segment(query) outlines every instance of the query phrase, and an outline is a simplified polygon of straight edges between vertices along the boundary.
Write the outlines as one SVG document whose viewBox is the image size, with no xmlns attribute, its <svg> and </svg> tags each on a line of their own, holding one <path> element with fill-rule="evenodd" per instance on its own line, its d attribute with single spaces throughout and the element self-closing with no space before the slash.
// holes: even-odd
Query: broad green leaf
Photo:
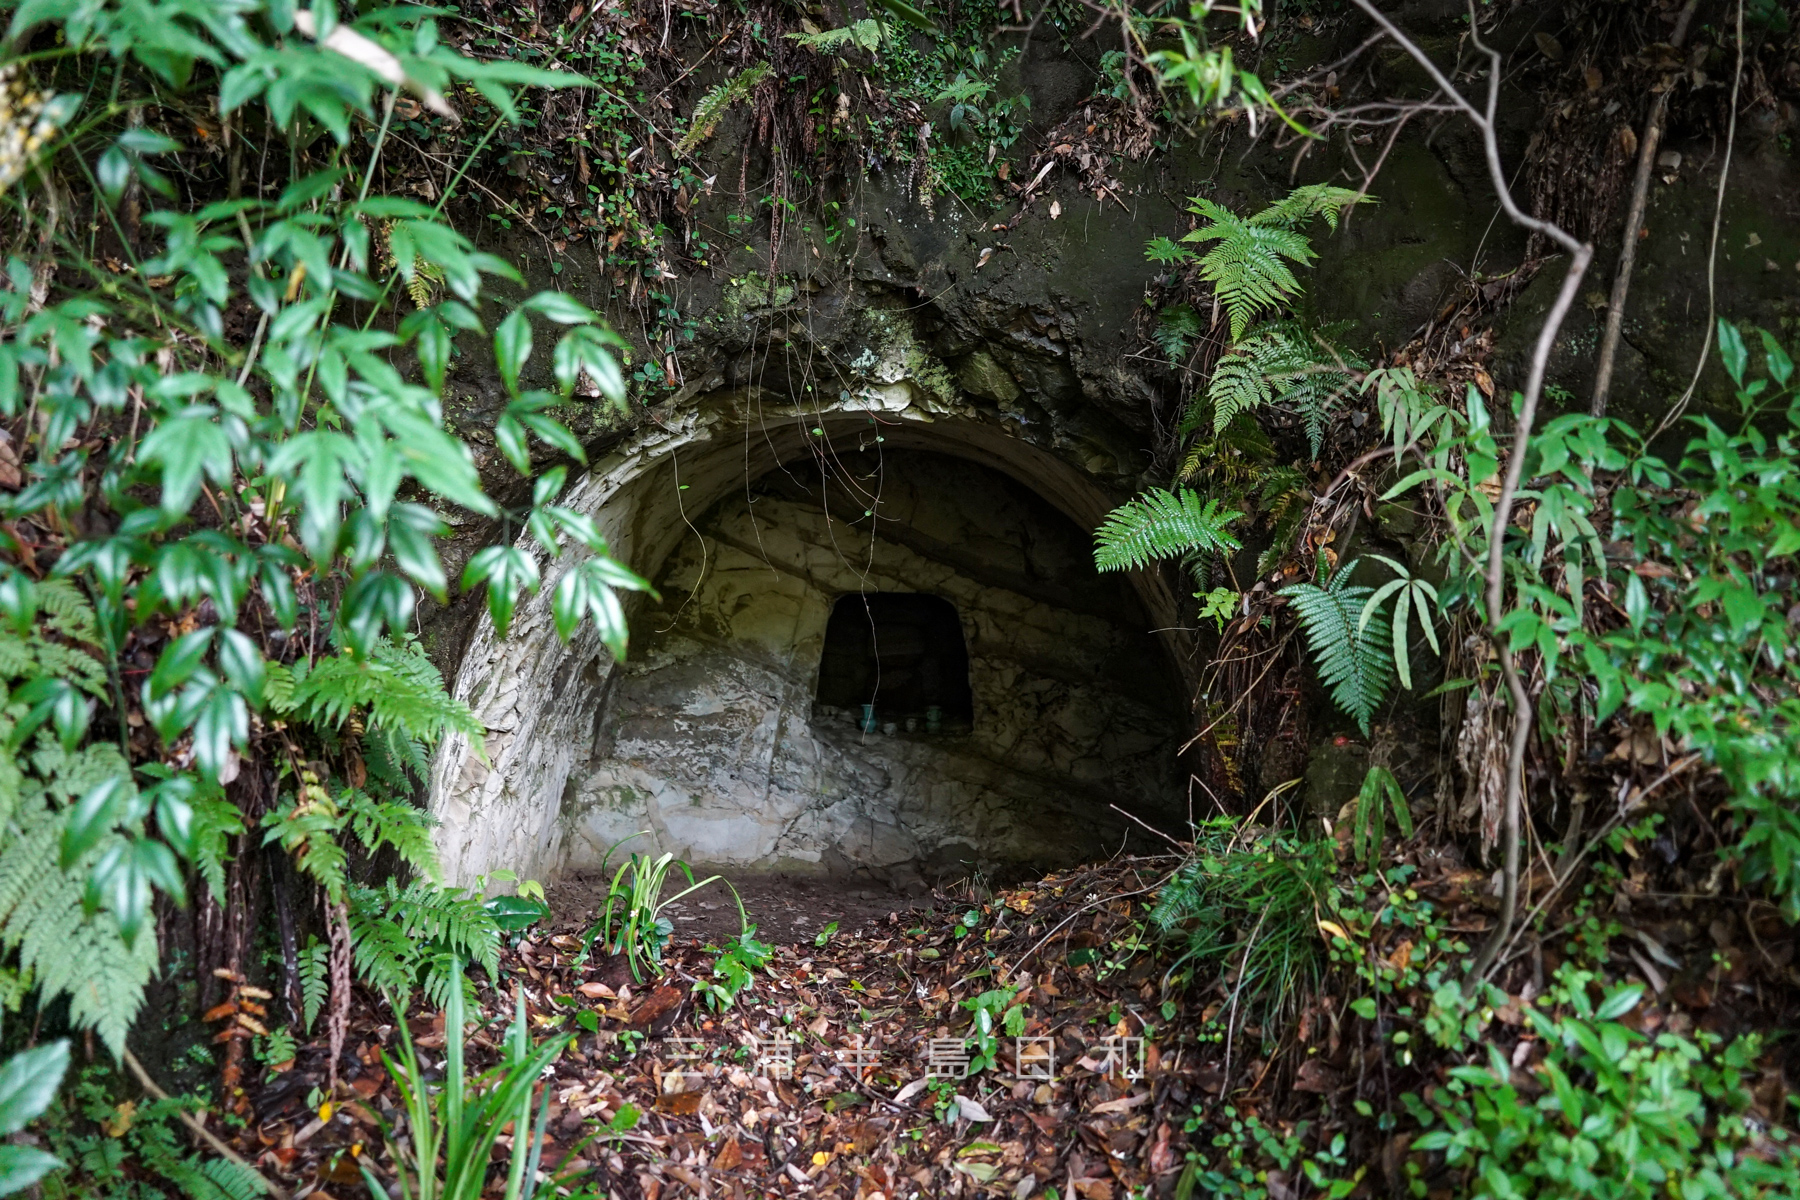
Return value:
<svg viewBox="0 0 1800 1200">
<path fill-rule="evenodd" d="M 161 508 L 171 516 L 187 513 L 198 497 L 203 475 L 222 487 L 230 481 L 234 464 L 231 444 L 218 420 L 218 410 L 209 405 L 195 405 L 164 419 L 145 436 L 138 449 L 139 461 L 163 464 Z"/>
<path fill-rule="evenodd" d="M 252 704 L 261 708 L 267 676 L 266 666 L 260 650 L 255 641 L 235 628 L 225 628 L 221 630 L 218 652 L 218 666 L 223 677 L 247 697 Z"/>
<path fill-rule="evenodd" d="M 97 845 L 112 830 L 123 802 L 134 790 L 130 778 L 122 775 L 106 779 L 87 791 L 72 808 L 61 839 L 58 866 L 66 871 Z"/>
<path fill-rule="evenodd" d="M 249 714 L 243 695 L 227 687 L 214 687 L 200 708 L 193 726 L 193 746 L 196 763 L 203 773 L 215 779 L 221 778 L 229 763 L 233 747 L 247 744 L 249 733 Z"/>
<path fill-rule="evenodd" d="M 520 374 L 532 350 L 533 338 L 528 319 L 521 307 L 504 318 L 495 331 L 494 342 L 497 366 L 508 391 L 517 393 Z"/>
<path fill-rule="evenodd" d="M 0 1066 L 0 1134 L 9 1135 L 19 1132 L 29 1122 L 44 1113 L 54 1098 L 65 1074 L 69 1060 L 69 1043 L 65 1040 L 58 1040 L 14 1055 Z"/>
<path fill-rule="evenodd" d="M 404 575 L 441 602 L 445 601 L 447 581 L 439 554 L 432 536 L 397 516 L 389 520 L 388 533 L 389 545 L 396 565 Z"/>
<path fill-rule="evenodd" d="M 165 695 L 194 676 L 214 635 L 215 627 L 210 626 L 189 632 L 168 645 L 162 651 L 148 679 L 148 694 L 154 698 Z"/>
<path fill-rule="evenodd" d="M 521 308 L 537 312 L 554 322 L 565 325 L 580 325 L 599 321 L 598 316 L 590 309 L 565 293 L 552 291 L 541 291 L 525 301 Z"/>
<path fill-rule="evenodd" d="M 1764 346 L 1766 367 L 1770 376 L 1778 387 L 1786 387 L 1792 375 L 1794 365 L 1792 359 L 1776 339 L 1766 330 L 1758 330 Z"/>
<path fill-rule="evenodd" d="M 1646 990 L 1642 984 L 1631 984 L 1619 988 L 1611 992 L 1595 1011 L 1594 1017 L 1598 1021 L 1613 1021 L 1629 1012 L 1638 1005 Z"/>
<path fill-rule="evenodd" d="M 32 1147 L 8 1144 L 0 1146 L 0 1196 L 16 1194 L 30 1188 L 50 1172 L 66 1166 L 63 1161 L 46 1152 Z"/>
<path fill-rule="evenodd" d="M 1748 354 L 1741 335 L 1733 324 L 1721 316 L 1717 322 L 1720 357 L 1728 373 L 1734 382 L 1741 387 L 1748 359 Z"/>
</svg>

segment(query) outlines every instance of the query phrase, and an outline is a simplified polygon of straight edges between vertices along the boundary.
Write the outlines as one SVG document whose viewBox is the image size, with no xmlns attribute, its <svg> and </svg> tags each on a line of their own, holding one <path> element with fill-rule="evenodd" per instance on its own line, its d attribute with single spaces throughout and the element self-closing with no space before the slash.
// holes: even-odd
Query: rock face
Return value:
<svg viewBox="0 0 1800 1200">
<path fill-rule="evenodd" d="M 1067 863 L 1116 849 L 1123 831 L 1110 802 L 1156 815 L 1174 811 L 1180 792 L 1173 765 L 1182 715 L 1162 648 L 1144 632 L 1143 611 L 1122 581 L 1095 578 L 1084 533 L 1031 492 L 993 470 L 935 453 L 870 451 L 784 466 L 704 513 L 657 583 L 664 603 L 638 617 L 642 648 L 617 674 L 598 719 L 595 752 L 572 772 L 560 816 L 567 864 L 596 866 L 613 843 L 644 829 L 654 844 L 693 861 L 795 869 L 858 869 L 889 878 L 966 864 L 988 870 Z M 863 731 L 859 708 L 818 703 L 820 666 L 833 604 L 894 595 L 939 597 L 953 606 L 967 650 L 968 716 L 941 715 L 933 732 L 922 709 L 874 712 L 875 730 Z M 900 679 L 908 647 L 899 646 L 881 661 Z"/>
<path fill-rule="evenodd" d="M 1303 158 L 1221 128 L 1137 160 L 1112 161 L 1117 186 L 1080 188 L 1068 162 L 1049 170 L 1033 199 L 978 213 L 966 204 L 922 204 L 910 171 L 870 164 L 838 213 L 854 233 L 833 240 L 818 223 L 791 222 L 771 245 L 769 216 L 746 205 L 740 188 L 709 188 L 693 199 L 692 226 L 719 248 L 704 263 L 672 257 L 662 285 L 693 340 L 637 348 L 670 372 L 626 416 L 600 402 L 577 403 L 569 423 L 588 446 L 593 466 L 562 502 L 594 515 L 619 559 L 660 584 L 663 606 L 633 610 L 633 657 L 623 666 L 585 631 L 564 647 L 554 636 L 548 599 L 568 561 L 541 561 L 544 585 L 504 639 L 482 614 L 477 599 L 442 615 L 433 632 L 438 656 L 487 731 L 479 747 L 454 737 L 439 750 L 429 804 L 441 820 L 440 853 L 452 879 L 504 868 L 546 876 L 642 828 L 656 844 L 699 860 L 893 872 L 972 858 L 985 864 L 1092 854 L 1113 802 L 1153 815 L 1172 799 L 1167 735 L 1186 720 L 1198 660 L 1168 573 L 1137 573 L 1099 612 L 1090 563 L 1076 555 L 1052 570 L 1033 555 L 1070 530 L 1085 538 L 1110 509 L 1143 487 L 1166 484 L 1186 387 L 1152 343 L 1159 270 L 1143 248 L 1156 235 L 1178 237 L 1192 225 L 1182 198 L 1207 195 L 1243 213 L 1284 194 L 1293 184 L 1355 182 L 1378 145 L 1321 144 Z M 1388 150 L 1371 195 L 1335 233 L 1315 229 L 1318 258 L 1299 303 L 1308 317 L 1351 324 L 1346 343 L 1369 358 L 1394 350 L 1435 322 L 1460 354 L 1483 345 L 1499 396 L 1521 385 L 1529 350 L 1562 268 L 1553 262 L 1520 291 L 1523 237 L 1499 216 L 1480 148 L 1465 124 L 1417 122 Z M 1719 316 L 1788 331 L 1800 268 L 1795 158 L 1783 138 L 1745 136 L 1726 188 L 1716 286 L 1709 286 L 1707 260 L 1720 158 L 1709 143 L 1669 134 L 1685 165 L 1657 175 L 1611 411 L 1643 428 L 1653 426 L 1694 373 L 1712 292 Z M 933 593 L 954 604 L 968 644 L 975 719 L 966 735 L 863 735 L 846 715 L 815 711 L 817 668 L 833 600 L 860 589 Z M 943 513 L 921 499 L 904 519 L 884 512 L 871 567 L 867 527 L 804 496 L 756 491 L 778 469 L 887 449 L 949 456 L 982 469 L 1009 501 L 978 502 L 975 469 L 945 481 Z M 1597 261 L 1550 360 L 1546 414 L 1584 407 L 1620 233 L 1615 219 L 1596 233 Z M 1035 130 L 1027 141 L 1077 116 L 1091 134 L 1090 70 L 1064 44 L 1032 43 L 1017 65 Z M 557 287 L 603 309 L 611 297 L 604 252 L 484 232 L 482 245 L 519 264 L 534 287 Z M 1502 108 L 1502 159 L 1516 169 L 1544 119 L 1537 85 L 1508 87 Z M 762 155 L 747 116 L 730 117 L 704 149 L 705 173 L 734 180 Z M 458 374 L 452 417 L 480 434 L 509 399 L 491 371 Z M 1462 7 L 1409 5 L 1404 16 L 1447 60 L 1458 53 Z M 1381 87 L 1402 94 L 1427 86 L 1402 54 L 1377 56 Z M 1729 385 L 1715 361 L 1701 374 L 1694 410 L 1730 411 Z M 1069 524 L 1020 515 L 1002 534 L 973 535 L 1033 495 Z M 1299 38 L 1295 70 L 1349 48 Z M 1346 401 L 1336 436 L 1367 437 L 1366 417 Z M 1343 784 L 1329 762 L 1312 773 L 1320 804 Z M 1442 325 L 1465 295 L 1480 295 L 1467 328 Z M 1535 17 L 1521 5 L 1514 36 L 1526 54 Z M 1154 653 L 1129 633 L 1157 630 Z M 1234 568 L 1248 586 L 1255 555 Z M 1182 685 L 1159 679 L 1178 663 Z"/>
<path fill-rule="evenodd" d="M 563 502 L 595 517 L 616 555 L 659 584 L 661 605 L 634 611 L 632 655 L 621 665 L 585 630 L 565 647 L 554 634 L 548 600 L 569 559 L 542 563 L 544 588 L 520 609 L 505 639 L 482 617 L 453 686 L 488 731 L 483 746 L 449 738 L 435 758 L 431 800 L 445 873 L 456 880 L 503 868 L 538 877 L 600 861 L 612 842 L 646 829 L 632 849 L 668 849 L 694 861 L 868 873 L 893 879 L 970 865 L 990 870 L 1070 861 L 1119 847 L 1127 826 L 1111 803 L 1178 831 L 1175 750 L 1187 713 L 1178 680 L 1187 645 L 1172 629 L 1176 604 L 1162 576 L 1097 577 L 1088 535 L 1115 502 L 1055 438 L 944 400 L 909 374 L 885 384 L 875 376 L 831 405 L 799 408 L 758 390 L 719 389 L 649 425 L 594 466 Z M 863 593 L 930 594 L 954 605 L 967 655 L 971 708 L 967 725 L 863 734 L 842 706 L 814 704 L 825 629 L 838 598 Z"/>
</svg>

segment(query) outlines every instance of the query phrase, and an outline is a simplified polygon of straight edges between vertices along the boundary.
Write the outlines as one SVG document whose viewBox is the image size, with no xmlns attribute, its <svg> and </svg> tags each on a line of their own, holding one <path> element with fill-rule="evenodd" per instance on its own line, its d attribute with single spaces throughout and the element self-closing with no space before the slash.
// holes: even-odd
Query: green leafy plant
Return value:
<svg viewBox="0 0 1800 1200">
<path fill-rule="evenodd" d="M 1718 329 L 1721 357 L 1735 386 L 1742 415 L 1733 433 L 1709 415 L 1692 419 L 1696 433 L 1673 472 L 1648 455 L 1633 460 L 1629 477 L 1644 482 L 1614 496 L 1612 540 L 1630 545 L 1629 555 L 1608 573 L 1609 589 L 1624 611 L 1624 624 L 1597 637 L 1574 629 L 1566 613 L 1550 627 L 1568 640 L 1597 686 L 1596 720 L 1622 709 L 1649 719 L 1659 734 L 1699 751 L 1721 774 L 1730 792 L 1745 880 L 1769 890 L 1790 922 L 1800 921 L 1800 669 L 1795 657 L 1797 634 L 1790 615 L 1800 603 L 1800 477 L 1792 466 L 1800 454 L 1800 416 L 1791 357 L 1771 334 L 1762 333 L 1764 377 L 1748 380 L 1750 351 L 1736 328 L 1721 320 Z"/>
<path fill-rule="evenodd" d="M 1763 372 L 1752 379 L 1750 346 L 1734 325 L 1719 322 L 1720 355 L 1740 408 L 1734 431 L 1717 415 L 1689 418 L 1695 434 L 1674 466 L 1649 453 L 1644 438 L 1620 420 L 1575 414 L 1552 419 L 1529 440 L 1518 496 L 1535 502 L 1528 527 L 1508 530 L 1504 558 L 1511 598 L 1495 629 L 1515 654 L 1535 652 L 1550 686 L 1541 692 L 1539 718 L 1550 728 L 1571 726 L 1576 718 L 1602 725 L 1621 712 L 1648 719 L 1658 735 L 1701 753 L 1727 784 L 1745 881 L 1765 887 L 1791 920 L 1800 920 L 1800 741 L 1800 674 L 1793 657 L 1794 631 L 1786 615 L 1800 600 L 1800 482 L 1791 465 L 1800 448 L 1800 406 L 1795 405 L 1793 358 L 1772 334 L 1759 333 Z M 1401 370 L 1372 373 L 1385 432 L 1411 467 L 1383 498 L 1419 493 L 1434 501 L 1446 521 L 1440 556 L 1449 573 L 1436 590 L 1436 609 L 1444 617 L 1483 590 L 1479 571 L 1494 513 L 1486 490 L 1500 463 L 1485 404 L 1472 387 L 1458 413 Z M 1582 598 L 1592 585 L 1611 602 L 1598 614 Z"/>
<path fill-rule="evenodd" d="M 171 824 L 194 808 L 171 781 L 122 801 L 131 772 L 115 745 L 100 743 L 75 749 L 43 728 L 32 737 L 29 756 L 14 757 L 21 723 L 31 720 L 24 704 L 15 700 L 0 711 L 0 802 L 7 824 L 0 841 L 0 947 L 17 956 L 16 969 L 45 1005 L 66 996 L 71 1020 L 77 1027 L 94 1029 L 111 1050 L 120 1051 L 158 957 L 150 916 L 151 888 L 158 886 L 177 898 L 186 896 L 183 875 L 166 843 L 148 839 L 130 840 L 154 810 Z M 111 807 L 130 804 L 134 820 L 119 834 L 110 828 Z M 111 910 L 89 913 L 90 899 L 109 899 Z"/>
<path fill-rule="evenodd" d="M 53 1106 L 46 1110 L 34 1128 L 67 1167 L 42 1177 L 37 1186 L 45 1200 L 83 1200 L 100 1195 L 112 1200 L 164 1200 L 174 1194 L 197 1200 L 255 1200 L 268 1194 L 266 1183 L 256 1172 L 228 1159 L 202 1157 L 191 1149 L 188 1132 L 179 1124 L 183 1113 L 206 1111 L 194 1095 L 122 1101 L 117 1094 L 117 1077 L 99 1065 L 86 1068 Z"/>
<path fill-rule="evenodd" d="M 1174 265 L 1196 265 L 1200 276 L 1213 286 L 1217 300 L 1227 313 L 1232 341 L 1240 341 L 1254 318 L 1266 310 L 1280 306 L 1302 290 L 1288 263 L 1307 264 L 1317 258 L 1302 228 L 1320 216 L 1335 230 L 1342 209 L 1370 198 L 1350 189 L 1318 184 L 1299 187 L 1281 200 L 1244 219 L 1207 197 L 1191 197 L 1188 210 L 1200 218 L 1200 225 L 1177 243 L 1164 236 L 1150 242 L 1146 255 L 1153 261 Z M 1192 245 L 1207 245 L 1204 251 L 1188 248 Z"/>
<path fill-rule="evenodd" d="M 1368 364 L 1335 344 L 1347 324 L 1313 330 L 1292 319 L 1259 323 L 1216 363 L 1207 387 L 1206 400 L 1212 412 L 1215 433 L 1223 431 L 1238 414 L 1275 403 L 1289 405 L 1302 417 L 1314 457 L 1320 453 L 1331 409 L 1339 398 L 1355 389 L 1356 373 Z M 1201 419 L 1194 405 L 1182 424 L 1185 428 Z"/>
<path fill-rule="evenodd" d="M 1180 363 L 1187 355 L 1192 343 L 1204 333 L 1205 329 L 1198 314 L 1189 303 L 1178 302 L 1162 308 L 1157 315 L 1157 322 L 1151 334 L 1172 363 Z"/>
<path fill-rule="evenodd" d="M 585 938 L 588 947 L 598 942 L 610 953 L 625 955 L 635 979 L 643 979 L 645 970 L 660 966 L 662 952 L 673 932 L 673 923 L 662 914 L 668 906 L 714 882 L 723 882 L 731 891 L 738 908 L 742 928 L 747 934 L 749 926 L 735 889 L 718 874 L 696 881 L 690 866 L 667 852 L 659 856 L 633 853 L 614 874 L 598 921 Z M 688 886 L 666 897 L 662 894 L 672 873 L 678 873 L 687 880 Z M 647 836 L 648 831 L 633 836 Z"/>
<path fill-rule="evenodd" d="M 723 947 L 707 946 L 708 951 L 715 955 L 710 979 L 695 980 L 693 993 L 701 996 L 715 1012 L 732 1007 L 738 995 L 752 983 L 756 971 L 765 968 L 773 953 L 773 948 L 755 939 L 755 925 L 746 925 L 742 932 L 727 940 Z"/>
<path fill-rule="evenodd" d="M 1182 556 L 1194 551 L 1228 552 L 1238 550 L 1242 544 L 1226 529 L 1242 513 L 1222 510 L 1217 500 L 1205 499 L 1191 489 L 1181 488 L 1174 492 L 1146 492 L 1110 513 L 1096 533 L 1095 566 L 1102 571 L 1140 569 L 1155 559 Z"/>
<path fill-rule="evenodd" d="M 1253 1012 L 1266 1023 L 1287 1014 L 1321 979 L 1326 952 L 1315 924 L 1315 914 L 1327 896 L 1334 869 L 1334 850 L 1330 841 L 1297 839 L 1273 834 L 1248 839 L 1233 820 L 1216 818 L 1196 828 L 1193 853 L 1164 884 L 1149 915 L 1149 926 L 1158 939 L 1179 951 L 1169 973 L 1194 974 L 1213 969 L 1234 973 L 1233 1011 Z"/>
<path fill-rule="evenodd" d="M 480 963 L 491 979 L 497 978 L 501 927 L 480 897 L 458 888 L 443 888 L 419 879 L 401 888 L 392 878 L 378 889 L 352 885 L 349 894 L 349 920 L 353 962 L 360 979 L 402 1007 L 415 988 L 422 987 L 430 1004 L 446 1006 L 451 980 L 463 980 L 465 964 Z"/>
<path fill-rule="evenodd" d="M 1371 553 L 1371 557 L 1395 571 L 1396 578 L 1375 589 L 1364 603 L 1358 621 L 1358 635 L 1363 634 L 1389 596 L 1396 598 L 1392 622 L 1391 641 L 1395 665 L 1401 687 L 1412 689 L 1409 655 L 1408 617 L 1415 613 L 1421 630 L 1434 653 L 1441 653 L 1435 632 L 1434 615 L 1438 600 L 1437 589 L 1428 581 L 1417 577 L 1403 564 L 1383 555 Z"/>
<path fill-rule="evenodd" d="M 1004 987 L 986 991 L 962 1001 L 961 1006 L 971 1014 L 970 1034 L 967 1040 L 972 1052 L 967 1073 L 972 1075 L 996 1066 L 1000 1035 L 1016 1038 L 1024 1034 L 1027 1018 L 1025 1005 L 1015 1002 L 1018 988 Z"/>
<path fill-rule="evenodd" d="M 1185 1131 L 1192 1136 L 1210 1127 L 1218 1130 L 1210 1140 L 1211 1153 L 1198 1147 L 1188 1150 L 1188 1161 L 1174 1188 L 1175 1200 L 1189 1200 L 1196 1194 L 1226 1200 L 1269 1200 L 1274 1196 L 1292 1194 L 1290 1189 L 1276 1190 L 1270 1174 L 1291 1172 L 1297 1165 L 1319 1196 L 1339 1200 L 1353 1192 L 1367 1172 L 1367 1165 L 1346 1173 L 1344 1134 L 1336 1133 L 1330 1143 L 1309 1155 L 1305 1145 L 1314 1125 L 1299 1121 L 1290 1132 L 1269 1127 L 1256 1116 L 1242 1114 L 1233 1106 L 1227 1105 L 1212 1118 L 1199 1106 L 1185 1123 Z"/>
<path fill-rule="evenodd" d="M 1295 612 L 1305 633 L 1322 682 L 1330 689 L 1334 701 L 1367 735 L 1374 712 L 1386 695 L 1392 677 L 1388 627 L 1378 623 L 1363 625 L 1359 614 L 1371 589 L 1348 584 L 1355 565 L 1354 560 L 1329 577 L 1324 587 L 1306 583 L 1292 584 L 1282 590 Z"/>
<path fill-rule="evenodd" d="M 1410 838 L 1413 834 L 1412 815 L 1404 793 L 1391 771 L 1382 766 L 1372 766 L 1367 772 L 1358 794 L 1352 832 L 1352 851 L 1358 861 L 1370 866 L 1378 861 L 1386 834 L 1387 814 L 1391 812 L 1402 836 Z"/>
<path fill-rule="evenodd" d="M 1202 604 L 1199 616 L 1200 620 L 1213 620 L 1218 631 L 1222 632 L 1226 620 L 1235 615 L 1242 595 L 1230 588 L 1220 587 L 1196 595 Z"/>
<path fill-rule="evenodd" d="M 766 62 L 754 64 L 737 72 L 705 93 L 695 105 L 687 131 L 676 145 L 677 152 L 685 154 L 691 152 L 713 135 L 731 107 L 744 100 L 771 74 L 771 67 Z"/>
<path fill-rule="evenodd" d="M 1642 999 L 1643 985 L 1614 986 L 1595 1004 L 1589 992 L 1594 976 L 1565 964 L 1548 996 L 1523 1008 L 1545 1054 L 1530 1067 L 1538 1086 L 1526 1089 L 1503 1049 L 1489 1045 L 1489 1063 L 1452 1068 L 1448 1082 L 1428 1103 L 1409 1093 L 1403 1100 L 1428 1131 L 1414 1142 L 1414 1149 L 1443 1154 L 1445 1165 L 1462 1171 L 1471 1200 L 1582 1197 L 1617 1200 L 1670 1196 L 1718 1198 L 1791 1196 L 1800 1185 L 1800 1153 L 1786 1131 L 1753 1114 L 1749 1080 L 1762 1049 L 1755 1035 L 1727 1041 L 1704 1031 L 1693 1040 L 1667 1032 L 1649 1037 L 1620 1022 Z M 1413 1195 L 1426 1194 L 1416 1163 L 1411 1165 Z"/>
<path fill-rule="evenodd" d="M 814 32 L 788 33 L 784 36 L 807 48 L 823 54 L 836 54 L 852 48 L 873 52 L 881 46 L 882 28 L 879 22 L 871 18 L 865 18 L 844 27 Z"/>
<path fill-rule="evenodd" d="M 14 1135 L 49 1108 L 63 1079 L 69 1061 L 69 1050 L 67 1041 L 56 1041 L 14 1055 L 0 1066 L 0 1135 Z M 0 1195 L 11 1195 L 30 1188 L 51 1171 L 64 1165 L 60 1159 L 31 1145 L 10 1144 L 0 1145 Z"/>
<path fill-rule="evenodd" d="M 573 557 L 550 600 L 561 635 L 590 619 L 615 654 L 627 634 L 616 590 L 649 586 L 614 561 L 592 518 L 556 503 L 568 470 L 541 462 L 545 452 L 581 463 L 585 450 L 557 415 L 580 382 L 623 406 L 622 340 L 580 302 L 553 290 L 494 304 L 492 280 L 524 281 L 512 264 L 476 249 L 444 216 L 466 170 L 505 123 L 522 117 L 518 88 L 585 86 L 578 73 L 466 57 L 439 40 L 434 11 L 409 6 L 348 14 L 249 0 L 236 6 L 54 1 L 14 8 L 9 41 L 30 53 L 32 78 L 48 100 L 32 158 L 4 171 L 8 206 L 35 213 L 40 236 L 0 266 L 0 406 L 27 484 L 4 497 L 6 528 L 39 530 L 32 543 L 0 537 L 0 671 L 6 674 L 0 733 L 0 938 L 43 1005 L 67 996 L 71 1020 L 118 1053 L 156 958 L 155 898 L 183 901 L 190 866 L 216 901 L 225 895 L 229 842 L 246 824 L 221 785 L 242 772 L 281 780 L 264 835 L 334 905 L 345 899 L 345 861 L 386 848 L 429 875 L 429 826 L 408 802 L 438 736 L 477 731 L 408 638 L 419 591 L 447 603 L 450 585 L 437 544 L 450 533 L 439 506 L 502 520 L 530 542 L 481 548 L 461 576 L 503 633 L 520 598 L 540 588 L 540 560 Z M 453 98 L 492 118 L 433 205 L 375 191 L 402 87 L 447 121 Z M 533 481 L 529 503 L 504 507 L 484 491 L 472 449 L 445 419 L 446 381 L 455 355 L 491 352 L 505 394 L 492 433 L 503 462 Z M 194 123 L 147 129 L 136 117 L 177 92 L 242 138 L 281 145 L 256 189 L 244 190 L 240 157 L 183 159 L 185 190 L 161 166 Z M 113 271 L 94 260 L 97 235 L 124 257 Z M 108 734 L 96 740 L 88 727 L 97 708 Z M 227 313 L 254 326 L 227 334 Z"/>
<path fill-rule="evenodd" d="M 559 1033 L 534 1047 L 530 1044 L 524 997 L 519 995 L 516 1016 L 506 1034 L 500 1064 L 472 1079 L 465 1066 L 464 1035 L 466 1020 L 461 972 L 459 964 L 450 968 L 444 1012 L 446 1036 L 441 1084 L 428 1077 L 404 1022 L 400 1023 L 401 1048 L 397 1059 L 383 1052 L 382 1059 L 397 1088 L 407 1120 L 407 1139 L 402 1142 L 389 1135 L 389 1143 L 398 1147 L 396 1181 L 401 1200 L 478 1200 L 484 1194 L 492 1148 L 508 1125 L 513 1130 L 504 1192 L 505 1200 L 529 1200 L 537 1192 L 550 1098 L 549 1086 L 539 1087 L 540 1078 L 564 1051 L 574 1035 Z M 390 1195 L 365 1162 L 361 1170 L 374 1198 Z"/>
</svg>

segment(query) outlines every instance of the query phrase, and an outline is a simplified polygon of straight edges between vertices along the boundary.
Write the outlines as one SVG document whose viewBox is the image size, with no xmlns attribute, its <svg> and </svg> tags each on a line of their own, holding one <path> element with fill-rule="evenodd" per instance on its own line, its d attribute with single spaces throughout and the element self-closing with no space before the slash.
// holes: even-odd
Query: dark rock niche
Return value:
<svg viewBox="0 0 1800 1200">
<path fill-rule="evenodd" d="M 573 770 L 561 813 L 568 867 L 596 866 L 610 845 L 640 829 L 690 862 L 865 876 L 897 883 L 975 869 L 1002 874 L 1089 859 L 1149 834 L 1112 812 L 1112 803 L 1177 832 L 1186 818 L 1176 757 L 1186 714 L 1164 648 L 1149 635 L 1142 607 L 1122 580 L 1095 574 L 1086 534 L 1029 490 L 999 472 L 928 451 L 842 454 L 780 467 L 694 518 L 695 531 L 656 580 L 664 602 L 634 621 L 634 654 L 610 691 L 594 756 Z M 877 703 L 874 729 L 864 729 L 861 695 L 869 652 L 916 676 Z"/>
</svg>

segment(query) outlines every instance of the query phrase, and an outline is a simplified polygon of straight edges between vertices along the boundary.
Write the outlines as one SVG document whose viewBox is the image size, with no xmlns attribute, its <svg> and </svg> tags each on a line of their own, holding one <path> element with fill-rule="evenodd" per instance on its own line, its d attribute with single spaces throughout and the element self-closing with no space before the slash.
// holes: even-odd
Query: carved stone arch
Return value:
<svg viewBox="0 0 1800 1200">
<path fill-rule="evenodd" d="M 810 458 L 814 446 L 881 439 L 885 449 L 947 455 L 998 472 L 1033 492 L 1087 534 L 1122 497 L 1101 486 L 1085 469 L 1080 445 L 1041 445 L 1016 424 L 966 411 L 945 411 L 905 380 L 848 394 L 829 406 L 798 405 L 753 389 L 715 391 L 684 411 L 649 424 L 589 467 L 561 502 L 594 518 L 618 559 L 655 581 L 679 547 L 695 538 L 694 521 L 782 464 Z M 543 587 L 520 605 L 504 640 L 483 613 L 456 675 L 452 693 L 470 706 L 487 733 L 479 745 L 458 734 L 446 740 L 434 759 L 429 805 L 440 824 L 436 840 L 446 877 L 459 882 L 504 868 L 526 877 L 545 877 L 600 857 L 564 816 L 565 804 L 580 794 L 580 773 L 595 757 L 609 754 L 606 705 L 619 683 L 620 667 L 586 624 L 567 646 L 556 638 L 549 599 L 562 573 L 578 560 L 572 553 L 549 561 L 522 538 L 520 544 L 539 556 Z M 1131 574 L 1128 583 L 1163 648 L 1157 671 L 1179 671 L 1189 651 L 1176 625 L 1176 598 L 1160 574 Z M 666 829 L 651 829 L 656 842 L 698 858 L 711 858 Z M 1073 850 L 1090 855 L 1100 847 L 1089 843 Z"/>
</svg>

